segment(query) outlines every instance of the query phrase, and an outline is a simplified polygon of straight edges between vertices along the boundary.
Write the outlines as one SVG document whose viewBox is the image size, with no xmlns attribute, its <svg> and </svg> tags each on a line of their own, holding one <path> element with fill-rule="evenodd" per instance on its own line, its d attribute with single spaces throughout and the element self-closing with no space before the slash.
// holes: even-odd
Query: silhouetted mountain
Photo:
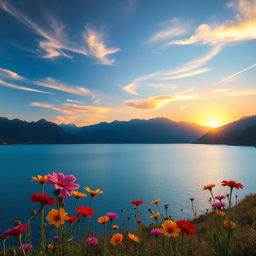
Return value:
<svg viewBox="0 0 256 256">
<path fill-rule="evenodd" d="M 60 127 L 66 131 L 67 132 L 71 134 L 75 134 L 74 135 L 78 133 L 80 129 L 79 127 L 74 124 L 60 124 L 59 127 Z"/>
<path fill-rule="evenodd" d="M 0 144 L 55 144 L 72 143 L 76 143 L 78 140 L 72 135 L 63 130 L 63 129 L 54 123 L 42 119 L 36 122 L 28 122 L 17 119 L 10 120 L 4 117 L 0 117 Z"/>
<path fill-rule="evenodd" d="M 145 120 L 135 119 L 128 121 L 114 121 L 110 123 L 103 122 L 95 125 L 87 126 L 81 128 L 77 134 L 83 143 L 189 143 L 193 141 L 201 136 L 210 129 L 207 127 L 202 127 L 194 124 L 183 122 L 178 123 L 170 120 L 166 118 L 152 118 L 154 119 Z"/>
<path fill-rule="evenodd" d="M 212 129 L 202 137 L 195 141 L 195 143 L 206 144 L 218 144 L 241 145 L 256 145 L 256 116 L 248 116 L 250 117 L 245 117 L 233 122 L 218 128 Z"/>
</svg>

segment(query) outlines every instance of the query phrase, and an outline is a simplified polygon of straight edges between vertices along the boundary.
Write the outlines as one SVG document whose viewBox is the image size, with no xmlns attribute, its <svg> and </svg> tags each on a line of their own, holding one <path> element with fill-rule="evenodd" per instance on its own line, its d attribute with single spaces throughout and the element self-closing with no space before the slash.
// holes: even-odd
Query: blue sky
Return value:
<svg viewBox="0 0 256 256">
<path fill-rule="evenodd" d="M 44 118 L 60 123 L 74 123 L 84 125 L 105 121 L 164 116 L 177 121 L 181 120 L 206 125 L 213 123 L 224 124 L 245 115 L 255 114 L 256 104 L 256 88 L 255 84 L 256 70 L 256 0 L 206 1 L 129 0 L 93 1 L 72 1 L 64 0 L 58 1 L 20 0 L 14 1 L 0 0 L 0 83 L 0 116 L 30 120 Z"/>
</svg>

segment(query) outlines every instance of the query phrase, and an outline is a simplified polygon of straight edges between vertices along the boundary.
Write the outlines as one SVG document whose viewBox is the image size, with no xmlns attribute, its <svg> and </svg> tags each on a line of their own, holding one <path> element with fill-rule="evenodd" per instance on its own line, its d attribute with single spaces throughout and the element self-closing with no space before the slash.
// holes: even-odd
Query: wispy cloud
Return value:
<svg viewBox="0 0 256 256">
<path fill-rule="evenodd" d="M 48 94 L 52 94 L 49 92 L 43 91 L 34 89 L 27 87 L 21 86 L 11 83 L 5 81 L 1 79 L 0 80 L 0 85 L 11 88 L 20 90 L 34 92 Z"/>
<path fill-rule="evenodd" d="M 92 29 L 91 27 L 87 26 L 84 32 L 83 33 L 83 37 L 88 47 L 88 55 L 92 57 L 97 59 L 99 63 L 106 65 L 112 65 L 115 61 L 116 60 L 107 56 L 118 52 L 121 50 L 118 48 L 107 48 L 104 42 L 103 38 L 103 34 Z"/>
<path fill-rule="evenodd" d="M 251 69 L 256 67 L 256 64 L 252 64 L 254 65 L 251 65 L 237 72 L 222 79 L 218 82 L 216 83 L 219 84 L 225 82 L 234 78 L 247 71 Z"/>
<path fill-rule="evenodd" d="M 26 80 L 23 77 L 16 73 L 10 70 L 6 69 L 0 68 L 0 76 L 10 79 L 17 80 Z"/>
<path fill-rule="evenodd" d="M 185 22 L 184 22 L 177 18 L 174 18 L 165 22 L 160 25 L 161 29 L 150 37 L 149 40 L 149 42 L 153 43 L 162 41 L 175 37 L 182 35 L 187 32 L 189 28 L 189 24 Z"/>
<path fill-rule="evenodd" d="M 256 88 L 244 88 L 240 89 L 226 88 L 222 88 L 224 89 L 219 89 L 215 92 L 223 94 L 225 96 L 237 97 L 244 96 L 255 96 L 256 94 Z"/>
</svg>

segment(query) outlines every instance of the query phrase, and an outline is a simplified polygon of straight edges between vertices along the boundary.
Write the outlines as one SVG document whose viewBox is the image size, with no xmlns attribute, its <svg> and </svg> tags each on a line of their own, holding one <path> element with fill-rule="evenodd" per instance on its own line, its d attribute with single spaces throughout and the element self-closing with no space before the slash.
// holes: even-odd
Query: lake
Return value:
<svg viewBox="0 0 256 256">
<path fill-rule="evenodd" d="M 228 189 L 219 185 L 221 181 L 227 179 L 233 179 L 246 185 L 244 190 L 234 192 L 240 199 L 245 195 L 256 191 L 255 165 L 256 161 L 256 149 L 252 147 L 241 147 L 217 145 L 167 144 L 84 144 L 82 145 L 22 145 L 0 146 L 1 175 L 0 186 L 1 204 L 0 233 L 10 226 L 14 220 L 19 219 L 25 223 L 32 209 L 37 209 L 38 205 L 30 203 L 30 198 L 32 194 L 39 192 L 41 188 L 39 183 L 31 181 L 31 177 L 40 174 L 46 174 L 54 172 L 62 172 L 75 175 L 82 191 L 87 185 L 93 189 L 99 188 L 104 190 L 104 194 L 95 197 L 93 205 L 96 213 L 93 219 L 95 224 L 96 218 L 110 211 L 120 213 L 120 209 L 125 208 L 128 215 L 133 216 L 133 209 L 130 202 L 134 200 L 145 200 L 143 207 L 145 214 L 141 217 L 145 223 L 149 221 L 149 213 L 145 210 L 150 207 L 149 203 L 154 199 L 161 198 L 161 203 L 169 203 L 171 214 L 176 218 L 192 217 L 189 198 L 193 196 L 199 212 L 204 213 L 209 206 L 209 192 L 201 190 L 204 185 L 211 183 L 218 185 L 214 192 L 226 194 Z M 80 202 L 84 205 L 88 205 L 88 198 Z M 73 214 L 72 207 L 67 207 L 68 213 Z M 94 229 L 102 228 L 97 222 Z M 48 191 L 52 191 L 52 185 L 48 185 Z M 68 202 L 69 206 L 73 206 L 73 202 Z M 180 208 L 185 209 L 181 212 Z"/>
</svg>

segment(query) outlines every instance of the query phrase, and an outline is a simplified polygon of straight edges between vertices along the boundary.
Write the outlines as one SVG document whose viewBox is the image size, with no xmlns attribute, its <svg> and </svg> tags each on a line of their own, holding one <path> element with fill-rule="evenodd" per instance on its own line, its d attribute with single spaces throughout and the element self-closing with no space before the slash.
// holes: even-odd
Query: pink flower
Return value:
<svg viewBox="0 0 256 256">
<path fill-rule="evenodd" d="M 52 174 L 48 174 L 48 177 L 45 183 L 50 184 L 54 184 L 55 189 L 59 190 L 60 192 L 60 193 L 59 197 L 64 198 L 68 197 L 66 196 L 71 196 L 73 190 L 77 190 L 80 186 L 79 185 L 74 183 L 76 180 L 75 176 L 71 175 L 66 175 L 66 176 L 62 173 L 54 173 L 51 175 Z"/>
<path fill-rule="evenodd" d="M 157 228 L 153 228 L 152 230 L 151 228 L 150 234 L 153 235 L 157 236 L 161 234 L 162 234 L 162 230 Z"/>
<path fill-rule="evenodd" d="M 220 202 L 221 200 L 227 198 L 223 195 L 218 195 L 214 197 L 216 198 L 215 199 L 219 200 Z"/>
<path fill-rule="evenodd" d="M 100 242 L 99 241 L 97 238 L 93 237 L 88 237 L 86 240 L 86 244 L 89 245 L 96 245 Z"/>
<path fill-rule="evenodd" d="M 26 251 L 28 251 L 32 249 L 32 244 L 23 244 L 22 247 L 20 245 L 18 248 L 19 251 L 22 251 L 22 249 Z"/>
<path fill-rule="evenodd" d="M 111 219 L 109 220 L 113 220 L 118 219 L 118 215 L 117 214 L 113 212 L 108 212 L 110 213 L 106 213 L 106 217 L 107 216 Z"/>
<path fill-rule="evenodd" d="M 221 202 L 217 202 L 212 204 L 213 209 L 220 209 L 225 207 L 225 203 Z"/>
<path fill-rule="evenodd" d="M 136 222 L 137 224 L 141 224 L 142 222 L 142 220 L 141 219 L 137 219 Z"/>
<path fill-rule="evenodd" d="M 28 228 L 28 224 L 21 224 L 11 229 L 7 229 L 4 233 L 4 235 L 9 236 L 18 236 L 24 232 Z"/>
</svg>

